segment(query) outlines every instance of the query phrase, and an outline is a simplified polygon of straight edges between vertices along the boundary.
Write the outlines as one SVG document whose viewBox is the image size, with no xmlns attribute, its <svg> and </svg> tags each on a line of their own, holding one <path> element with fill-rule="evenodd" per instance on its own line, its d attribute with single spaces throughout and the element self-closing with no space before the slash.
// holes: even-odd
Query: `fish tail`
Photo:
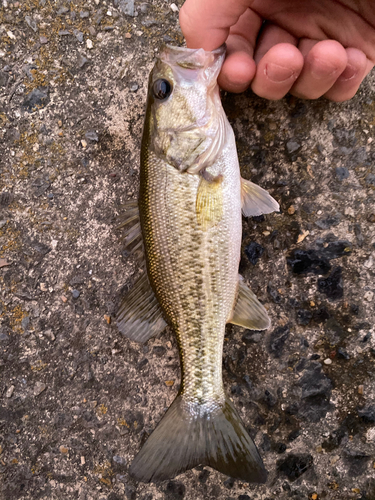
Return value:
<svg viewBox="0 0 375 500">
<path fill-rule="evenodd" d="M 136 479 L 143 482 L 157 482 L 174 477 L 179 474 L 200 464 L 209 466 L 233 478 L 237 478 L 246 482 L 263 483 L 267 480 L 267 473 L 256 447 L 228 397 L 220 407 L 208 408 L 197 405 L 190 407 L 184 402 L 183 397 L 179 394 L 157 427 L 133 461 L 129 472 Z"/>
</svg>

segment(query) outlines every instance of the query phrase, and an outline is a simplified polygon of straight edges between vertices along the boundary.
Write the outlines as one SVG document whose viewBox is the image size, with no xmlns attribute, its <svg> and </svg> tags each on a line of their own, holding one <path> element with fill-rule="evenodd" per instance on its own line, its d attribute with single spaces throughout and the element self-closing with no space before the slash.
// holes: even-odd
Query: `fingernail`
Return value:
<svg viewBox="0 0 375 500">
<path fill-rule="evenodd" d="M 357 74 L 358 73 L 357 68 L 349 64 L 348 64 L 344 71 L 343 72 L 340 76 L 340 80 L 342 80 L 346 81 L 351 79 L 355 77 Z"/>
<path fill-rule="evenodd" d="M 337 73 L 338 69 L 337 66 L 333 66 L 329 64 L 327 64 L 324 60 L 316 58 L 315 59 L 315 65 L 314 63 L 311 69 L 311 74 L 314 78 L 319 80 L 324 79 L 329 79 L 327 78 L 332 77 Z"/>
<path fill-rule="evenodd" d="M 272 81 L 276 83 L 281 83 L 286 81 L 293 77 L 295 73 L 292 69 L 272 63 L 268 63 L 265 67 L 265 73 L 268 78 Z"/>
</svg>

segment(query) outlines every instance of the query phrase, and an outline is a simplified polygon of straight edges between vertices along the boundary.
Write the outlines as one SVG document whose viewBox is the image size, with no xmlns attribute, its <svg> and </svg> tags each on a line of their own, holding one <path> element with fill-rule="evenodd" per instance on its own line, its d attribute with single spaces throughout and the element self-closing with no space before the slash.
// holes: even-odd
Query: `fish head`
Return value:
<svg viewBox="0 0 375 500">
<path fill-rule="evenodd" d="M 196 173 L 214 163 L 216 157 L 222 146 L 223 136 L 223 130 L 227 122 L 221 103 L 217 80 L 225 55 L 225 45 L 212 52 L 207 52 L 202 49 L 190 49 L 166 45 L 162 50 L 150 75 L 148 93 L 148 100 L 146 124 L 149 146 L 156 155 L 183 172 Z"/>
</svg>

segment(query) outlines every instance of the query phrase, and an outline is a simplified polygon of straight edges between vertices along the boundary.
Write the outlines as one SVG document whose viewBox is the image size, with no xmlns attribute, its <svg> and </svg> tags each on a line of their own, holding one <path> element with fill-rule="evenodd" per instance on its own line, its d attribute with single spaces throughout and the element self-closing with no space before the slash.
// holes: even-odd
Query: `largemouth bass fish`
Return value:
<svg viewBox="0 0 375 500">
<path fill-rule="evenodd" d="M 241 212 L 248 216 L 264 214 L 279 210 L 278 203 L 265 191 L 247 180 L 241 179 L 233 131 L 222 108 L 217 80 L 225 54 L 224 46 L 212 52 L 167 46 L 162 51 L 150 75 L 145 123 L 142 142 L 140 191 L 138 207 L 132 206 L 123 224 L 126 228 L 125 243 L 139 251 L 142 237 L 147 271 L 123 300 L 117 318 L 119 330 L 130 339 L 141 342 L 162 331 L 168 322 L 176 335 L 179 347 L 182 373 L 181 388 L 173 403 L 132 463 L 129 474 L 144 482 L 165 480 L 200 464 L 207 465 L 229 476 L 250 482 L 265 482 L 267 475 L 259 454 L 231 401 L 225 392 L 222 379 L 222 354 L 226 322 L 258 330 L 266 329 L 271 325 L 266 311 L 238 274 L 241 244 L 242 224 Z"/>
</svg>

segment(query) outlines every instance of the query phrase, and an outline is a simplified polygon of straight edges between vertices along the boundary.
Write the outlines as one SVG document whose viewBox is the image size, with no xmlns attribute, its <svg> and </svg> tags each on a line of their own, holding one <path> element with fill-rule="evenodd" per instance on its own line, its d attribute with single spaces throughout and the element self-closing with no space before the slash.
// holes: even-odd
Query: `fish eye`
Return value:
<svg viewBox="0 0 375 500">
<path fill-rule="evenodd" d="M 159 100 L 163 100 L 167 99 L 170 95 L 172 91 L 172 86 L 170 82 L 168 80 L 164 79 L 159 79 L 154 82 L 153 87 L 153 94 L 155 98 Z"/>
</svg>

